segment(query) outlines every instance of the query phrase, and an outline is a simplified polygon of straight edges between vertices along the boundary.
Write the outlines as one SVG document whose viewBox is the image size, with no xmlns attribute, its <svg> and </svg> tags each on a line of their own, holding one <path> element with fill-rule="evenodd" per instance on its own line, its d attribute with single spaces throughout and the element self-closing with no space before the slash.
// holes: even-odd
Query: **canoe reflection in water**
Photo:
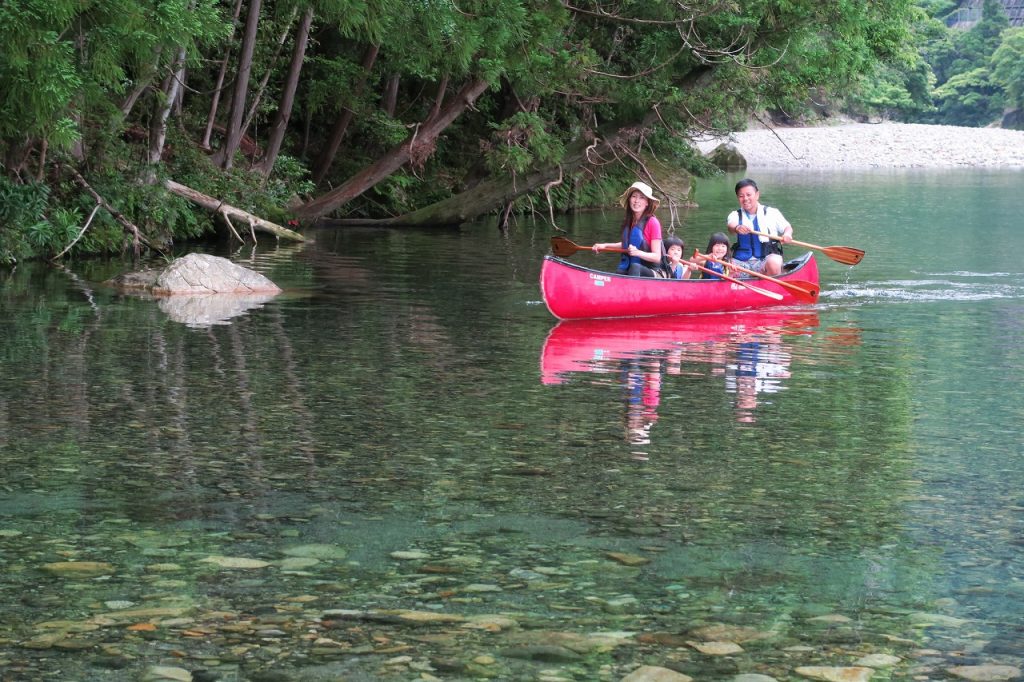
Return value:
<svg viewBox="0 0 1024 682">
<path fill-rule="evenodd" d="M 544 344 L 541 360 L 541 380 L 548 385 L 567 383 L 573 373 L 620 373 L 626 404 L 626 440 L 635 446 L 651 443 L 651 430 L 658 418 L 664 376 L 678 376 L 697 365 L 706 369 L 698 373 L 723 377 L 725 390 L 734 395 L 735 418 L 741 422 L 754 422 L 761 396 L 783 390 L 785 380 L 790 377 L 791 352 L 783 341 L 788 336 L 813 334 L 819 323 L 817 312 L 776 310 L 707 315 L 650 317 L 646 318 L 573 320 L 559 322 L 550 332 Z"/>
</svg>

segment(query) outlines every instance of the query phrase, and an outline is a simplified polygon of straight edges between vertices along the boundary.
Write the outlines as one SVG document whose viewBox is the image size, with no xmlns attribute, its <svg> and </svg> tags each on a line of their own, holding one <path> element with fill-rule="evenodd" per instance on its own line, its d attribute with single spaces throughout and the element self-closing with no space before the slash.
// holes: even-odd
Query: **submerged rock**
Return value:
<svg viewBox="0 0 1024 682">
<path fill-rule="evenodd" d="M 621 682 L 690 682 L 693 678 L 670 669 L 656 666 L 644 665 L 622 678 Z"/>
<path fill-rule="evenodd" d="M 43 565 L 42 569 L 50 573 L 59 575 L 85 577 L 89 577 L 113 573 L 114 569 L 113 565 L 105 562 L 87 561 L 68 561 L 66 562 L 56 562 Z"/>
<path fill-rule="evenodd" d="M 999 682 L 1005 680 L 1021 678 L 1021 669 L 1015 666 L 987 664 L 983 665 L 949 667 L 948 672 L 960 678 L 976 682 Z"/>
</svg>

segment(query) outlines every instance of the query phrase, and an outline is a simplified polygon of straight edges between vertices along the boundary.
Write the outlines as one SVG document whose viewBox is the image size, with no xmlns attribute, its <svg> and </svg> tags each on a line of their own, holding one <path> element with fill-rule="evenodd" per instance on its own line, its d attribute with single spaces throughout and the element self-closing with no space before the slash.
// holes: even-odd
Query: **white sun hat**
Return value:
<svg viewBox="0 0 1024 682">
<path fill-rule="evenodd" d="M 619 202 L 621 206 L 626 207 L 630 194 L 635 190 L 641 192 L 653 205 L 653 210 L 657 208 L 660 204 L 660 200 L 654 196 L 652 188 L 648 184 L 638 181 L 632 184 L 620 197 Z"/>
</svg>

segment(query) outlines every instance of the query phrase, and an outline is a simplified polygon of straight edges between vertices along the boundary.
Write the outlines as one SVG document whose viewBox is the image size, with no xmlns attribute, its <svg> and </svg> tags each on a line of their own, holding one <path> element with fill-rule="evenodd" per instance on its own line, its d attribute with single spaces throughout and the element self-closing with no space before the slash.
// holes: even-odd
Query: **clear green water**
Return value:
<svg viewBox="0 0 1024 682">
<path fill-rule="evenodd" d="M 620 679 L 641 664 L 669 667 L 701 680 L 728 680 L 744 672 L 797 680 L 799 666 L 848 666 L 873 653 L 900 657 L 871 679 L 953 679 L 953 666 L 1020 665 L 1024 655 L 1024 464 L 1021 451 L 1024 291 L 1018 211 L 1021 174 L 964 172 L 757 175 L 764 203 L 782 208 L 803 241 L 863 248 L 869 255 L 854 269 L 819 256 L 823 293 L 819 306 L 784 313 L 649 324 L 558 325 L 541 302 L 536 279 L 552 228 L 523 219 L 505 236 L 488 223 L 447 231 L 321 230 L 306 247 L 266 245 L 229 254 L 285 286 L 286 294 L 221 324 L 194 327 L 154 301 L 122 296 L 100 284 L 128 263 L 78 263 L 65 270 L 36 266 L 0 272 L 0 680 L 139 680 L 155 665 L 182 668 L 199 680 Z M 700 248 L 733 206 L 732 177 L 701 183 L 699 209 L 683 212 L 679 235 Z M 582 244 L 613 239 L 618 211 L 560 219 L 568 237 Z M 742 648 L 717 654 L 704 643 L 725 640 Z M 596 264 L 609 257 L 580 253 L 574 260 Z"/>
</svg>

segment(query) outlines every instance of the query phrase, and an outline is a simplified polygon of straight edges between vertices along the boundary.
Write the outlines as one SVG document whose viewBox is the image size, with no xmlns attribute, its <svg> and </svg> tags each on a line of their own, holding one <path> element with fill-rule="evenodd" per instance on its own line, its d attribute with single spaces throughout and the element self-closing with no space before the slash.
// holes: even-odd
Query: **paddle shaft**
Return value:
<svg viewBox="0 0 1024 682">
<path fill-rule="evenodd" d="M 755 292 L 777 300 L 783 300 L 783 295 L 776 292 L 769 291 L 723 274 L 696 264 L 691 262 L 690 265 L 695 268 L 711 275 L 717 278 L 734 283 L 749 289 Z"/>
<path fill-rule="evenodd" d="M 576 244 L 567 238 L 555 236 L 550 238 L 552 250 L 557 257 L 568 257 L 580 250 L 592 251 L 594 246 L 583 246 Z M 619 247 L 602 247 L 599 252 L 627 253 L 627 249 Z"/>
<path fill-rule="evenodd" d="M 567 257 L 580 250 L 592 250 L 594 246 L 581 246 L 564 237 L 555 236 L 550 239 L 553 253 L 559 257 Z M 776 300 L 782 300 L 783 296 L 776 292 L 772 292 L 746 283 L 692 263 L 690 265 L 724 280 L 729 281 Z M 603 247 L 600 251 L 625 253 L 628 251 L 620 247 Z"/>
<path fill-rule="evenodd" d="M 807 248 L 821 251 L 831 259 L 844 264 L 851 265 L 856 265 L 863 259 L 865 252 L 859 249 L 845 246 L 821 246 L 792 239 L 786 243 L 790 243 Z M 783 241 L 782 237 L 771 234 L 759 232 L 752 232 L 749 234 L 754 234 L 758 236 L 763 236 L 778 241 Z"/>
<path fill-rule="evenodd" d="M 715 258 L 708 254 L 702 254 L 695 249 L 694 256 L 703 258 L 721 264 L 737 271 L 775 283 L 795 293 L 800 297 L 809 299 L 813 302 L 817 300 L 818 293 L 818 289 L 808 282 L 792 283 L 746 268 L 735 263 L 727 263 Z"/>
</svg>

